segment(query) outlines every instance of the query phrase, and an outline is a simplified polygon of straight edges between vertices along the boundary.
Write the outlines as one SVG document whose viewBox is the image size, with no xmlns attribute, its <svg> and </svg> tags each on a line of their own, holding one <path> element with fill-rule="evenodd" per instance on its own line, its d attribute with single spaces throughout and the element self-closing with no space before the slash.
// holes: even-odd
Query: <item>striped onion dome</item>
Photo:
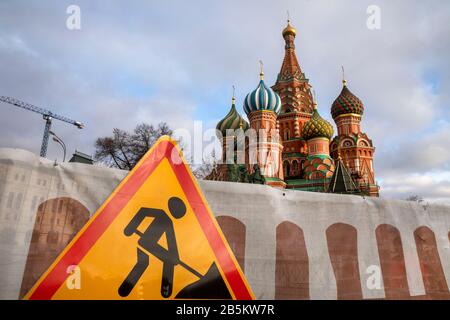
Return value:
<svg viewBox="0 0 450 320">
<path fill-rule="evenodd" d="M 241 116 L 237 111 L 235 105 L 235 100 L 233 97 L 232 101 L 232 105 L 230 110 L 228 114 L 217 124 L 216 129 L 220 131 L 223 137 L 227 136 L 226 135 L 226 131 L 232 129 L 232 130 L 236 130 L 242 128 L 242 130 L 246 131 L 250 127 L 247 121 L 241 117 Z"/>
<path fill-rule="evenodd" d="M 318 112 L 317 108 L 317 104 L 315 102 L 314 106 L 314 110 L 311 119 L 307 122 L 305 124 L 302 129 L 302 137 L 306 140 L 308 140 L 321 137 L 331 139 L 334 133 L 333 126 L 326 120 L 322 118 Z"/>
<path fill-rule="evenodd" d="M 271 89 L 271 88 L 266 86 L 263 79 L 263 73 L 261 73 L 261 79 L 257 88 L 246 96 L 244 103 L 244 110 L 247 115 L 255 111 L 262 111 L 260 110 L 272 111 L 279 115 L 281 108 L 281 100 L 278 94 Z"/>
<path fill-rule="evenodd" d="M 362 115 L 364 111 L 364 106 L 362 101 L 357 97 L 347 88 L 346 82 L 344 79 L 343 84 L 343 88 L 340 94 L 337 98 L 332 105 L 331 112 L 333 119 L 335 119 L 339 116 L 345 114 L 355 114 Z"/>
</svg>

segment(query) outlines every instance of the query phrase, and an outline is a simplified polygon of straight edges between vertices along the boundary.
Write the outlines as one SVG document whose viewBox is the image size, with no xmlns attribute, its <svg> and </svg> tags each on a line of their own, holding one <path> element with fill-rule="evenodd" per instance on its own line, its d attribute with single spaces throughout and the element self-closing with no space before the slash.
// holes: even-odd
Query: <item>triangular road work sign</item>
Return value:
<svg viewBox="0 0 450 320">
<path fill-rule="evenodd" d="M 255 298 L 235 258 L 175 141 L 163 136 L 146 154 L 109 197 L 28 293 L 25 299 L 240 299 L 249 300 Z"/>
</svg>

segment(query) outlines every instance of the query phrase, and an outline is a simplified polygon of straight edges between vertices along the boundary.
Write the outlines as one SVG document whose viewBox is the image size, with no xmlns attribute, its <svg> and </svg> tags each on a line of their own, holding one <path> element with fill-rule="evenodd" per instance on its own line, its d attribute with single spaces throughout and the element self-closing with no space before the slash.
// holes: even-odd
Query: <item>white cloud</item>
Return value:
<svg viewBox="0 0 450 320">
<path fill-rule="evenodd" d="M 362 128 L 373 140 L 377 148 L 375 162 L 377 177 L 383 181 L 382 195 L 403 197 L 408 192 L 425 194 L 424 184 L 437 197 L 447 197 L 445 185 L 450 179 L 421 180 L 440 172 L 444 178 L 449 175 L 450 69 L 450 28 L 449 23 L 450 1 L 376 1 L 381 10 L 382 28 L 378 31 L 368 30 L 366 26 L 368 0 L 312 1 L 212 1 L 158 3 L 145 1 L 122 2 L 76 1 L 82 12 L 82 31 L 70 31 L 65 28 L 66 8 L 72 1 L 19 1 L 0 2 L 0 94 L 13 96 L 87 123 L 86 129 L 79 131 L 64 124 L 55 122 L 55 129 L 71 149 L 77 148 L 92 154 L 95 138 L 110 133 L 113 127 L 131 129 L 136 123 L 166 121 L 173 127 L 191 128 L 194 120 L 201 119 L 210 126 L 228 112 L 232 83 L 237 86 L 238 106 L 258 81 L 258 59 L 264 60 L 267 84 L 273 84 L 282 62 L 284 47 L 281 31 L 285 24 L 285 11 L 289 9 L 292 21 L 297 29 L 296 50 L 301 66 L 318 94 L 320 112 L 330 120 L 329 107 L 340 91 L 340 66 L 345 65 L 349 88 L 365 102 L 366 110 Z M 36 115 L 2 104 L 0 122 L 0 146 L 14 146 L 38 151 L 44 122 Z M 58 146 L 50 145 L 50 159 L 59 155 Z M 421 184 L 417 184 L 414 177 L 420 177 Z"/>
<path fill-rule="evenodd" d="M 448 175 L 448 172 L 432 173 L 427 172 L 423 174 L 404 174 L 398 175 L 392 178 L 387 178 L 383 180 L 382 187 L 382 194 L 390 198 L 394 198 L 405 199 L 410 196 L 417 195 L 431 202 L 441 202 L 448 201 L 450 204 L 450 180 L 439 179 L 435 179 L 434 175 L 439 174 Z"/>
</svg>

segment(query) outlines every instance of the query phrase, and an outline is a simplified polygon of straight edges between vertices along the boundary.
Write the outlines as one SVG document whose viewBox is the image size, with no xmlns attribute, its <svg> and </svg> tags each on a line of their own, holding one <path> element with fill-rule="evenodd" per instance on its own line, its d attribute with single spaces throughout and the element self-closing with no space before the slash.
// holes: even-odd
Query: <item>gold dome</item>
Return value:
<svg viewBox="0 0 450 320">
<path fill-rule="evenodd" d="M 288 20 L 288 24 L 286 28 L 284 29 L 282 33 L 283 37 L 287 35 L 291 35 L 295 37 L 296 35 L 296 29 L 290 24 L 290 20 Z"/>
</svg>

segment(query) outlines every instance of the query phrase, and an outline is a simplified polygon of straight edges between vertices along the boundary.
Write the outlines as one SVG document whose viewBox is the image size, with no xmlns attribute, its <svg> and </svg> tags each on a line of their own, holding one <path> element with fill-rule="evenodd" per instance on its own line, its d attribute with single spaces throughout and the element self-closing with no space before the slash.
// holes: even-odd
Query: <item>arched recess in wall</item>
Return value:
<svg viewBox="0 0 450 320">
<path fill-rule="evenodd" d="M 293 160 L 292 165 L 292 172 L 294 176 L 298 176 L 300 172 L 299 167 L 299 162 L 297 160 Z"/>
<path fill-rule="evenodd" d="M 367 141 L 362 139 L 360 141 L 359 139 L 358 145 L 364 147 L 368 147 L 369 145 Z"/>
<path fill-rule="evenodd" d="M 284 137 L 285 141 L 291 140 L 290 139 L 290 130 L 289 128 L 285 128 L 284 131 Z M 291 111 L 286 111 L 289 112 Z"/>
<path fill-rule="evenodd" d="M 27 293 L 38 279 L 48 268 L 51 264 L 89 219 L 89 212 L 87 208 L 78 201 L 71 198 L 63 197 L 48 200 L 40 204 L 37 210 L 36 218 L 23 277 L 20 295 L 21 299 Z"/>
<path fill-rule="evenodd" d="M 401 237 L 399 230 L 392 225 L 382 224 L 377 227 L 376 232 L 376 237 L 382 273 L 386 299 L 393 299 L 401 300 L 410 298 L 409 290 L 406 271 L 404 255 Z"/>
<path fill-rule="evenodd" d="M 347 148 L 345 147 L 350 147 L 354 146 L 354 142 L 350 139 L 344 139 L 341 143 L 341 147 Z"/>
<path fill-rule="evenodd" d="M 276 229 L 276 257 L 275 280 L 275 299 L 283 300 L 294 299 L 292 300 L 310 299 L 309 290 L 309 264 L 307 250 L 302 229 L 293 223 L 287 221 L 278 225 Z"/>
<path fill-rule="evenodd" d="M 246 227 L 244 223 L 237 219 L 233 217 L 227 216 L 220 216 L 216 218 L 226 239 L 232 250 L 243 272 L 245 272 L 245 255 L 246 233 Z"/>
<path fill-rule="evenodd" d="M 284 174 L 285 178 L 286 177 L 290 176 L 290 166 L 289 161 L 285 160 L 283 164 Z"/>
<path fill-rule="evenodd" d="M 359 269 L 357 241 L 357 230 L 353 226 L 342 223 L 337 223 L 332 225 L 326 230 L 326 234 L 329 254 L 336 279 L 337 291 L 337 299 L 362 299 L 362 292 Z"/>
<path fill-rule="evenodd" d="M 450 299 L 450 295 L 443 268 L 441 263 L 434 233 L 430 228 L 423 226 L 415 229 L 414 236 L 418 255 L 426 294 L 429 299 Z"/>
</svg>

